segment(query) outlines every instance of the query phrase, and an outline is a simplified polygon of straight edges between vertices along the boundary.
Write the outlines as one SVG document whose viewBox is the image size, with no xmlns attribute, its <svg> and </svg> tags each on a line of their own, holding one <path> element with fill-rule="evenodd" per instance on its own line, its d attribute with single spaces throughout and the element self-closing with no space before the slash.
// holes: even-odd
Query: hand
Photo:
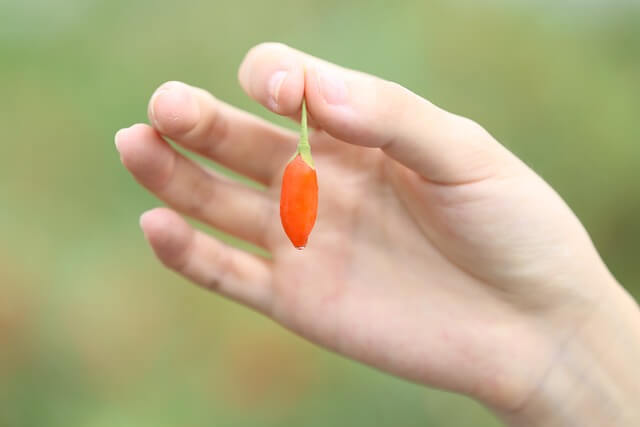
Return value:
<svg viewBox="0 0 640 427">
<path fill-rule="evenodd" d="M 141 123 L 120 131 L 115 138 L 123 163 L 140 183 L 177 211 L 265 248 L 272 255 L 268 260 L 228 246 L 196 230 L 172 210 L 161 208 L 145 213 L 140 220 L 145 235 L 161 262 L 197 283 L 261 311 L 297 333 L 325 347 L 410 380 L 463 393 L 480 400 L 509 421 L 523 424 L 552 410 L 559 386 L 580 388 L 579 380 L 566 374 L 562 360 L 580 355 L 592 337 L 583 331 L 602 331 L 608 314 L 601 304 L 614 304 L 632 330 L 638 331 L 637 308 L 607 271 L 583 227 L 558 195 L 540 178 L 473 121 L 445 111 L 394 83 L 338 67 L 279 44 L 261 44 L 249 52 L 239 71 L 240 84 L 250 96 L 274 112 L 298 120 L 304 93 L 314 131 L 310 137 L 319 183 L 319 209 L 317 223 L 303 252 L 294 249 L 282 230 L 278 215 L 280 176 L 295 147 L 298 136 L 223 103 L 202 90 L 176 82 L 165 83 L 152 96 L 149 107 L 150 127 Z M 180 155 L 162 136 L 265 185 L 263 192 L 223 177 Z M 609 395 L 614 406 L 622 402 Z"/>
</svg>

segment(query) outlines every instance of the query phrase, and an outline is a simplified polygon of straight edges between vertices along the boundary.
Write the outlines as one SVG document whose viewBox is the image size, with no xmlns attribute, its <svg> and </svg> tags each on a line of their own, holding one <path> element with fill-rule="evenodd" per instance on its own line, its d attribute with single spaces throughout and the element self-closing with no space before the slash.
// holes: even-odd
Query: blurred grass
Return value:
<svg viewBox="0 0 640 427">
<path fill-rule="evenodd" d="M 115 130 L 145 119 L 148 96 L 163 81 L 177 79 L 205 87 L 221 99 L 290 127 L 249 100 L 236 85 L 236 69 L 248 48 L 261 41 L 279 40 L 327 59 L 394 80 L 448 109 L 473 117 L 550 182 L 581 218 L 613 273 L 636 297 L 640 296 L 639 225 L 640 92 L 640 9 L 635 2 L 577 2 L 431 1 L 383 2 L 296 1 L 136 2 L 87 0 L 0 0 L 0 124 L 4 138 L 0 148 L 0 385 L 0 426 L 340 425 L 423 425 L 496 426 L 487 411 L 465 398 L 408 384 L 323 352 L 255 314 L 199 290 L 156 264 L 137 227 L 137 215 L 158 203 L 136 185 L 121 166 L 112 144 Z"/>
</svg>

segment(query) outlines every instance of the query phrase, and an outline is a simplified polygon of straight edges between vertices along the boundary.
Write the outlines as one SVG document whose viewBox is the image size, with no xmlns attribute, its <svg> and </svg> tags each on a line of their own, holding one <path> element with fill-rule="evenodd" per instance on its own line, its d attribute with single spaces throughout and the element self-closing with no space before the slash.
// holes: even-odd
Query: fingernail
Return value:
<svg viewBox="0 0 640 427">
<path fill-rule="evenodd" d="M 122 132 L 123 132 L 128 128 L 123 128 L 119 130 L 118 130 L 115 135 L 114 140 L 117 151 L 120 152 L 121 150 L 121 142 L 119 136 L 120 136 Z"/>
<path fill-rule="evenodd" d="M 157 123 L 156 121 L 155 106 L 156 102 L 159 95 L 168 90 L 167 85 L 165 84 L 160 87 L 153 93 L 149 102 L 149 117 L 151 122 L 154 127 Z"/>
<path fill-rule="evenodd" d="M 151 211 L 146 211 L 142 213 L 139 218 L 139 224 L 140 228 L 143 230 L 144 233 L 144 226 L 145 218 L 148 218 Z"/>
<path fill-rule="evenodd" d="M 276 71 L 270 79 L 268 85 L 269 98 L 269 103 L 273 109 L 277 109 L 278 105 L 279 97 L 280 90 L 288 74 L 288 71 Z"/>
<path fill-rule="evenodd" d="M 317 77 L 320 91 L 323 97 L 328 104 L 339 105 L 346 102 L 348 94 L 348 89 L 344 81 L 337 72 L 325 68 L 321 68 L 316 70 Z"/>
</svg>

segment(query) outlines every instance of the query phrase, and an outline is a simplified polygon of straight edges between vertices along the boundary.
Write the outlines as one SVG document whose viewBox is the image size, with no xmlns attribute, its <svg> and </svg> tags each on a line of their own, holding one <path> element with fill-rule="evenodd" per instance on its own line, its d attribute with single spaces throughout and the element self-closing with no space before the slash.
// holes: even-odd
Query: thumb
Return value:
<svg viewBox="0 0 640 427">
<path fill-rule="evenodd" d="M 299 117 L 303 93 L 314 126 L 347 143 L 382 149 L 386 154 L 430 181 L 445 184 L 455 184 L 483 179 L 496 174 L 506 164 L 513 163 L 514 157 L 487 132 L 473 121 L 446 111 L 399 85 L 364 73 L 340 67 L 278 43 L 264 43 L 253 48 L 248 52 L 239 70 L 239 81 L 244 90 L 253 98 L 274 112 L 286 116 Z"/>
</svg>

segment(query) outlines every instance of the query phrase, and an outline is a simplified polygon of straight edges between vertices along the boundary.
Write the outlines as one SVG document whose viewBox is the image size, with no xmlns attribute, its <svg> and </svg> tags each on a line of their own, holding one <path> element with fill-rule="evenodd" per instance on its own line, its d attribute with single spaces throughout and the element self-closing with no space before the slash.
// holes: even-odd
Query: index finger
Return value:
<svg viewBox="0 0 640 427">
<path fill-rule="evenodd" d="M 281 44 L 267 43 L 255 47 L 249 51 L 239 71 L 239 81 L 249 95 L 276 113 L 294 117 L 298 114 L 303 94 L 306 98 L 309 114 L 318 126 L 336 138 L 357 145 L 380 148 L 388 155 L 419 174 L 426 179 L 437 183 L 450 184 L 479 180 L 493 173 L 498 165 L 514 157 L 482 128 L 473 121 L 448 112 L 397 84 L 360 72 L 337 66 Z"/>
</svg>

